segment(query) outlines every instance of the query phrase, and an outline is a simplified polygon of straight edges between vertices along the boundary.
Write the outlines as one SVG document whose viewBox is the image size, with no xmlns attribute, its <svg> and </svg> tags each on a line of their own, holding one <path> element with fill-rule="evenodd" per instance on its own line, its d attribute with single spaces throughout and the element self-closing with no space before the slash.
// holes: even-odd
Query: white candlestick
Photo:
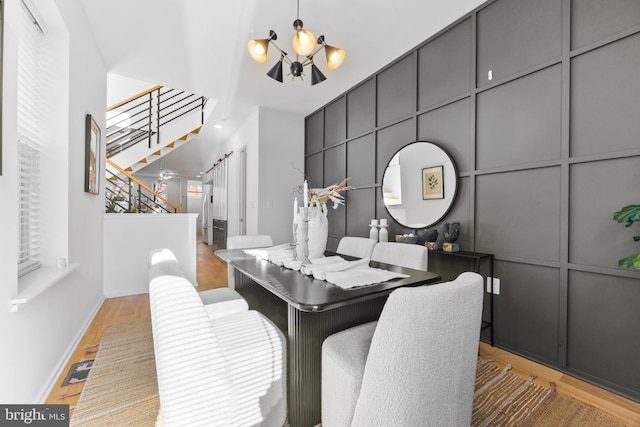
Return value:
<svg viewBox="0 0 640 427">
<path fill-rule="evenodd" d="M 309 200 L 308 194 L 309 190 L 308 189 L 308 184 L 306 179 L 304 182 L 303 188 L 304 198 L 304 203 L 303 205 L 306 209 L 308 206 Z"/>
<path fill-rule="evenodd" d="M 297 224 L 298 203 L 298 201 L 297 196 L 295 199 L 294 197 L 293 214 L 293 224 Z"/>
</svg>

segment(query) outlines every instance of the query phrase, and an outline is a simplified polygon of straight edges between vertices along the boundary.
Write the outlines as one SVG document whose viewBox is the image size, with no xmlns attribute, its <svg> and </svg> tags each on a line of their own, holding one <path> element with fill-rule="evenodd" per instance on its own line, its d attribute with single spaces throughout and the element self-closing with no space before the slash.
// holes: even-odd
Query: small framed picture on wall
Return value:
<svg viewBox="0 0 640 427">
<path fill-rule="evenodd" d="M 97 124 L 90 114 L 87 114 L 86 119 L 85 153 L 85 192 L 98 195 L 100 191 L 100 167 L 101 163 L 100 152 L 100 137 L 101 131 Z"/>
<path fill-rule="evenodd" d="M 444 199 L 443 165 L 422 169 L 423 198 L 423 200 L 436 199 Z"/>
</svg>

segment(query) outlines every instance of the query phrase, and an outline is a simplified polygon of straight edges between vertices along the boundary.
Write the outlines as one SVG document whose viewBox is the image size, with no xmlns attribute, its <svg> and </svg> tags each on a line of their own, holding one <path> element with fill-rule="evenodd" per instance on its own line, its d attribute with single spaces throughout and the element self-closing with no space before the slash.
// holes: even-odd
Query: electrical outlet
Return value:
<svg viewBox="0 0 640 427">
<path fill-rule="evenodd" d="M 493 294 L 498 295 L 500 295 L 500 279 L 496 278 L 493 278 Z M 491 277 L 487 277 L 486 291 L 491 294 Z"/>
</svg>

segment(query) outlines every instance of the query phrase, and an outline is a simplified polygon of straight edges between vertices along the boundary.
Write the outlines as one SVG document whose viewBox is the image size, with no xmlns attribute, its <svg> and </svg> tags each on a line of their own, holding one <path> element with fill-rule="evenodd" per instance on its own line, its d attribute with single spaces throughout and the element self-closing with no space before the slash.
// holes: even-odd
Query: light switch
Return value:
<svg viewBox="0 0 640 427">
<path fill-rule="evenodd" d="M 489 70 L 488 73 L 488 79 L 490 82 L 493 78 L 493 74 L 492 70 Z"/>
</svg>

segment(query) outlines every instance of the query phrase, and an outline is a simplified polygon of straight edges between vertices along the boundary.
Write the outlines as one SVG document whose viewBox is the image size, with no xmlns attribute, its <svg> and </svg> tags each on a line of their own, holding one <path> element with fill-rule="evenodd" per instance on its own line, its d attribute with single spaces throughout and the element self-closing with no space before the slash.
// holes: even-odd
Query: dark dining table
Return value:
<svg viewBox="0 0 640 427">
<path fill-rule="evenodd" d="M 313 427 L 321 422 L 321 346 L 325 338 L 334 333 L 367 322 L 377 320 L 389 294 L 397 288 L 433 284 L 440 281 L 440 276 L 435 273 L 371 261 L 369 266 L 405 274 L 409 277 L 351 289 L 344 289 L 325 281 L 315 279 L 300 272 L 286 268 L 248 254 L 242 249 L 216 250 L 217 255 L 235 269 L 235 288 L 247 301 L 250 308 L 261 312 L 276 324 L 287 335 L 288 361 L 288 406 L 290 427 Z"/>
</svg>

